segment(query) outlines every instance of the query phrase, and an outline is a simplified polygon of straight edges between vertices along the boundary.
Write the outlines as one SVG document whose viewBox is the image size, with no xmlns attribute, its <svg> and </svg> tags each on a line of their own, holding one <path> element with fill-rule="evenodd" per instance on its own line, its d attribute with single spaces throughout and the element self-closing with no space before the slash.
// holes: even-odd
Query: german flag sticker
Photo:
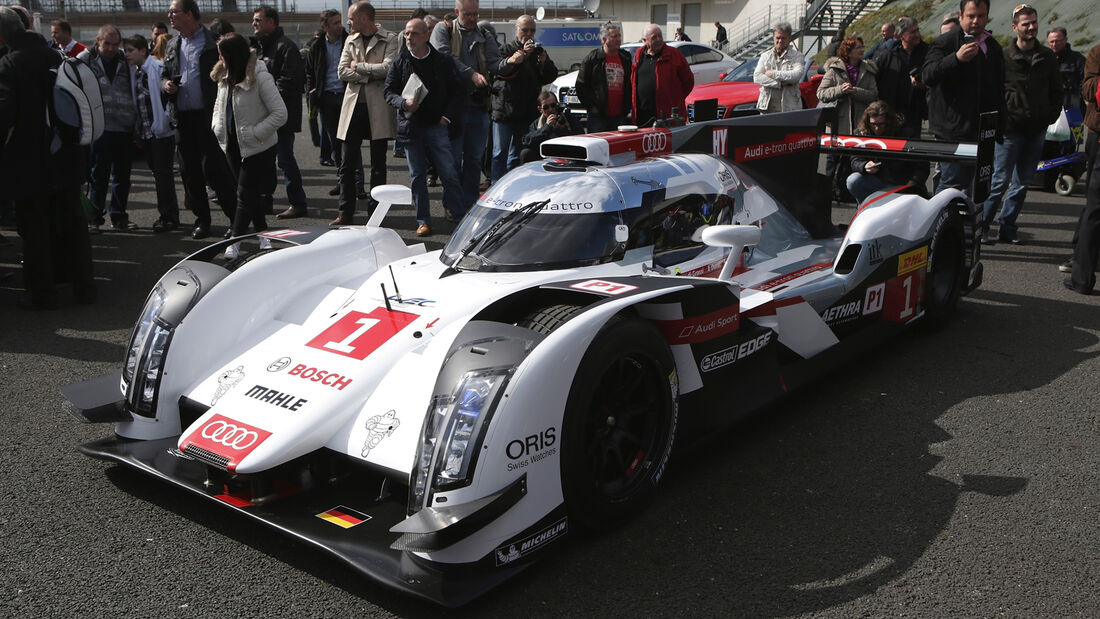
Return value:
<svg viewBox="0 0 1100 619">
<path fill-rule="evenodd" d="M 338 506 L 325 512 L 317 514 L 317 517 L 344 528 L 350 528 L 369 520 L 371 516 L 344 506 Z"/>
</svg>

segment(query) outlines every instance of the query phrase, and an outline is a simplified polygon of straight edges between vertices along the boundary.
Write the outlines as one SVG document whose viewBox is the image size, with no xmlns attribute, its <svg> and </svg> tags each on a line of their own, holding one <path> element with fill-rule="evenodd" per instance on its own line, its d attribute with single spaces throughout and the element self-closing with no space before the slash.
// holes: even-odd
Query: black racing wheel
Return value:
<svg viewBox="0 0 1100 619">
<path fill-rule="evenodd" d="M 651 323 L 635 318 L 615 319 L 596 336 L 580 364 L 570 392 L 564 417 L 561 444 L 561 473 L 564 498 L 571 519 L 597 531 L 614 528 L 638 512 L 653 494 L 662 476 L 670 454 L 676 430 L 678 379 L 672 354 L 660 333 Z"/>
</svg>

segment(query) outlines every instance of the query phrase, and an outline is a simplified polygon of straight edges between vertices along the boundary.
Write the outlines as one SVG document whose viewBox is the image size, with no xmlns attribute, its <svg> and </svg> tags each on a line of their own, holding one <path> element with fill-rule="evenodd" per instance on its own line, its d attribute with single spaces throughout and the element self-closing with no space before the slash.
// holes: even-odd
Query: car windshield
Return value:
<svg viewBox="0 0 1100 619">
<path fill-rule="evenodd" d="M 521 215 L 492 231 L 493 226 L 514 212 L 478 203 L 465 218 L 444 249 L 440 259 L 445 263 L 460 270 L 511 271 L 577 267 L 613 261 L 620 255 L 623 244 L 615 240 L 616 226 L 623 222 L 619 212 L 574 213 L 568 214 L 539 211 L 525 217 Z"/>
<path fill-rule="evenodd" d="M 722 81 L 729 82 L 753 82 L 753 73 L 759 58 L 753 58 L 746 61 L 728 74 Z"/>
</svg>

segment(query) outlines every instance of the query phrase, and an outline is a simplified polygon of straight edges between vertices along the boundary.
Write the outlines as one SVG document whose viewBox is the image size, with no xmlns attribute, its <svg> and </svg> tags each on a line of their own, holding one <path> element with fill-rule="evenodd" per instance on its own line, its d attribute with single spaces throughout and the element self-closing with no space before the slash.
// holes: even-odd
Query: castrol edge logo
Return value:
<svg viewBox="0 0 1100 619">
<path fill-rule="evenodd" d="M 271 432 L 216 414 L 181 441 L 180 449 L 185 452 L 190 445 L 224 457 L 228 459 L 227 469 L 231 471 L 250 453 L 271 436 Z"/>
</svg>

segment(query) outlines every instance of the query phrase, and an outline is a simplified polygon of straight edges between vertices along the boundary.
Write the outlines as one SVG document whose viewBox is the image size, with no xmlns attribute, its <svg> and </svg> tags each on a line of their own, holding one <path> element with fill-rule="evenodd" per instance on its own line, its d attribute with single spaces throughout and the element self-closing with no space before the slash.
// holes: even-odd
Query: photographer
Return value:
<svg viewBox="0 0 1100 619">
<path fill-rule="evenodd" d="M 541 115 L 532 122 L 527 132 L 522 139 L 523 148 L 520 155 L 520 163 L 526 163 L 540 159 L 539 148 L 542 142 L 558 137 L 583 133 L 579 123 L 570 113 L 568 109 L 561 109 L 555 95 L 551 92 L 542 92 L 539 96 L 538 109 Z"/>
<path fill-rule="evenodd" d="M 502 49 L 497 78 L 493 85 L 492 111 L 493 135 L 492 182 L 496 182 L 510 169 L 519 163 L 522 136 L 537 114 L 536 105 L 541 87 L 553 81 L 557 75 L 557 68 L 539 43 L 535 41 L 536 23 L 532 17 L 525 15 L 516 20 L 516 38 Z"/>
</svg>

